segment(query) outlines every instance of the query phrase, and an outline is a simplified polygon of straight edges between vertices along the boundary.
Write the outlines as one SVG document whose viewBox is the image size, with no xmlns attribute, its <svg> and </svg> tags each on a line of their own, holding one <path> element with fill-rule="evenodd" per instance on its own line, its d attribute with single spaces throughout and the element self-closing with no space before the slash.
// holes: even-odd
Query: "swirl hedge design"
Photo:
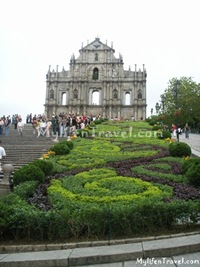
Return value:
<svg viewBox="0 0 200 267">
<path fill-rule="evenodd" d="M 145 158 L 145 157 L 154 156 L 158 154 L 160 150 L 153 150 L 151 145 L 146 145 L 135 144 L 128 142 L 112 142 L 108 140 L 91 140 L 83 139 L 78 142 L 78 145 L 74 147 L 73 151 L 69 155 L 61 156 L 57 162 L 57 163 L 66 167 L 70 170 L 77 168 L 90 168 L 102 165 L 108 163 L 106 162 L 111 162 L 130 159 Z"/>
<path fill-rule="evenodd" d="M 76 240 L 106 240 L 145 235 L 157 235 L 160 231 L 165 234 L 173 228 L 173 231 L 181 225 L 181 231 L 191 226 L 198 226 L 200 209 L 200 195 L 199 188 L 187 184 L 181 167 L 184 159 L 169 157 L 168 142 L 159 139 L 153 134 L 145 122 L 128 122 L 119 123 L 108 122 L 108 125 L 98 125 L 95 129 L 95 136 L 73 139 L 74 146 L 67 155 L 50 155 L 44 160 L 52 162 L 54 167 L 53 174 L 46 175 L 44 183 L 39 184 L 37 189 L 35 184 L 22 183 L 19 188 L 0 200 L 1 237 L 8 238 L 8 232 L 12 240 L 39 240 L 43 242 L 47 240 L 53 241 L 64 240 L 68 242 Z"/>
<path fill-rule="evenodd" d="M 117 175 L 115 170 L 101 168 L 97 170 L 92 170 L 85 172 L 80 173 L 73 176 L 66 177 L 61 180 L 52 180 L 48 192 L 51 196 L 53 193 L 60 194 L 66 199 L 73 201 L 82 202 L 103 203 L 116 202 L 123 201 L 128 202 L 146 198 L 156 198 L 161 200 L 162 198 L 172 196 L 172 189 L 167 186 L 153 185 L 152 183 L 146 182 L 136 178 L 132 177 L 118 176 Z"/>
</svg>

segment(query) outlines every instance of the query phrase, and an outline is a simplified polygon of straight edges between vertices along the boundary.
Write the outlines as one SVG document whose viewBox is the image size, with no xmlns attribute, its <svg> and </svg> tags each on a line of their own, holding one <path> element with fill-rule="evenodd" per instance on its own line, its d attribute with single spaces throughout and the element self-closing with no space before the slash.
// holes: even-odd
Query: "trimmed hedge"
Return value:
<svg viewBox="0 0 200 267">
<path fill-rule="evenodd" d="M 161 129 L 161 125 L 155 125 L 152 127 L 152 131 L 156 131 Z"/>
<path fill-rule="evenodd" d="M 61 238 L 64 240 L 71 238 L 100 238 L 107 238 L 112 233 L 112 238 L 118 238 L 126 236 L 132 237 L 144 234 L 156 234 L 159 230 L 166 229 L 174 229 L 178 221 L 183 225 L 188 225 L 188 222 L 195 223 L 195 219 L 199 212 L 199 202 L 186 201 L 178 201 L 169 203 L 150 201 L 147 199 L 143 201 L 130 203 L 106 205 L 98 205 L 94 203 L 79 203 L 79 205 L 59 200 L 59 196 L 55 196 L 55 205 L 54 209 L 44 212 L 36 208 L 32 205 L 29 205 L 18 196 L 12 193 L 7 196 L 0 199 L 0 216 L 1 236 L 9 235 L 17 241 L 21 239 L 42 241 L 47 240 L 57 240 Z M 56 199 L 59 202 L 56 204 Z"/>
<path fill-rule="evenodd" d="M 200 164 L 194 164 L 190 166 L 185 175 L 186 175 L 186 177 L 188 180 L 189 184 L 199 187 L 200 185 Z"/>
<path fill-rule="evenodd" d="M 152 126 L 157 124 L 157 121 L 152 119 L 152 120 L 149 121 L 149 125 L 151 125 Z"/>
<path fill-rule="evenodd" d="M 38 167 L 31 164 L 30 164 L 22 167 L 14 173 L 13 178 L 13 184 L 14 186 L 18 185 L 23 182 L 28 181 L 33 181 L 31 180 L 38 181 L 39 183 L 43 183 L 45 180 L 45 175 L 43 171 Z"/>
<path fill-rule="evenodd" d="M 157 132 L 157 137 L 160 139 L 164 139 L 171 138 L 171 133 L 169 131 L 165 130 L 162 130 Z"/>
<path fill-rule="evenodd" d="M 184 161 L 181 166 L 182 170 L 182 174 L 185 174 L 189 168 L 193 165 L 197 165 L 200 164 L 200 158 L 189 158 L 191 159 L 184 160 Z"/>
<path fill-rule="evenodd" d="M 189 145 L 185 143 L 181 142 L 174 142 L 169 144 L 169 152 L 170 156 L 177 157 L 186 157 L 191 155 L 191 149 Z"/>
<path fill-rule="evenodd" d="M 23 182 L 18 185 L 14 188 L 14 193 L 21 197 L 22 199 L 26 200 L 31 196 L 33 195 L 39 183 L 40 182 L 36 181 L 32 180 L 33 181 L 29 181 Z"/>
<path fill-rule="evenodd" d="M 70 153 L 70 149 L 66 142 L 64 143 L 65 142 L 62 142 L 58 143 L 54 145 L 50 148 L 50 151 L 54 151 L 56 154 L 57 155 L 65 155 Z"/>
<path fill-rule="evenodd" d="M 53 163 L 49 161 L 42 159 L 44 160 L 40 159 L 36 159 L 38 160 L 35 160 L 31 163 L 29 165 L 33 166 L 33 165 L 40 168 L 44 173 L 46 175 L 51 175 L 53 172 Z"/>
</svg>

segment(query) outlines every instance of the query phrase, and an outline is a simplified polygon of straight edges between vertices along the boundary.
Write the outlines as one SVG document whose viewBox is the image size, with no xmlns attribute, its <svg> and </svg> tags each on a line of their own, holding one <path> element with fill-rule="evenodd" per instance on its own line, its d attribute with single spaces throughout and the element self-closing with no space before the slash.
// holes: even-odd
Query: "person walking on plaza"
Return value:
<svg viewBox="0 0 200 267">
<path fill-rule="evenodd" d="M 176 137 L 177 133 L 177 128 L 175 124 L 172 124 L 172 129 L 173 137 Z"/>
<path fill-rule="evenodd" d="M 184 131 L 185 129 L 185 138 L 189 138 L 189 133 L 190 127 L 189 129 L 188 123 L 186 123 L 185 127 Z"/>
<path fill-rule="evenodd" d="M 0 142 L 0 172 L 2 169 L 2 160 L 6 157 L 6 153 L 5 150 L 1 145 L 1 139 Z"/>
</svg>

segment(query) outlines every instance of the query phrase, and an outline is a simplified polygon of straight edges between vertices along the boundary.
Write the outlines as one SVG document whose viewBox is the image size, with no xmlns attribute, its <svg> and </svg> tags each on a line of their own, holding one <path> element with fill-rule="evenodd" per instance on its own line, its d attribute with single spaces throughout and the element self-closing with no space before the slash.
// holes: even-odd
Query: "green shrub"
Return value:
<svg viewBox="0 0 200 267">
<path fill-rule="evenodd" d="M 160 129 L 161 129 L 161 125 L 155 125 L 152 127 L 152 131 L 156 131 Z"/>
<path fill-rule="evenodd" d="M 74 145 L 73 141 L 66 141 L 68 146 L 69 146 L 70 150 L 72 150 L 74 146 Z"/>
<path fill-rule="evenodd" d="M 55 158 L 51 158 L 47 160 L 50 161 L 53 165 L 53 174 L 57 173 L 61 173 L 66 171 L 68 169 L 66 167 L 57 163 L 58 158 L 54 157 Z"/>
<path fill-rule="evenodd" d="M 14 193 L 21 197 L 23 199 L 28 199 L 28 197 L 30 197 L 35 191 L 37 187 L 39 182 L 37 181 L 31 180 L 33 181 L 28 181 L 21 183 L 14 188 Z"/>
<path fill-rule="evenodd" d="M 24 201 L 17 195 L 12 192 L 13 193 L 10 193 L 1 197 L 0 200 L 0 218 L 1 240 L 5 233 L 6 238 L 9 237 L 13 238 L 12 234 L 13 230 L 11 227 L 10 218 L 12 216 L 14 217 L 13 207 L 14 205 L 18 207 L 19 209 L 24 205 Z M 16 221 L 15 224 L 17 223 Z M 21 227 L 22 229 L 22 226 Z"/>
<path fill-rule="evenodd" d="M 192 164 L 187 171 L 185 175 L 186 175 L 186 177 L 188 180 L 189 184 L 199 187 L 197 186 L 200 186 L 200 164 Z"/>
<path fill-rule="evenodd" d="M 29 165 L 33 165 L 40 168 L 44 173 L 46 175 L 51 175 L 53 172 L 53 166 L 52 162 L 48 161 L 49 160 L 45 160 L 37 159 L 39 160 L 35 160 Z"/>
<path fill-rule="evenodd" d="M 152 126 L 157 124 L 156 120 L 150 120 L 149 122 L 149 126 L 150 124 Z"/>
<path fill-rule="evenodd" d="M 182 170 L 182 174 L 185 174 L 189 168 L 193 165 L 195 165 L 200 164 L 200 158 L 191 158 L 187 160 L 184 160 L 184 161 L 181 166 Z"/>
<path fill-rule="evenodd" d="M 68 141 L 63 141 L 61 142 L 60 142 L 56 144 L 55 144 L 48 150 L 53 151 L 57 154 L 55 155 L 64 155 L 69 154 L 70 150 L 70 148 L 68 144 Z"/>
<path fill-rule="evenodd" d="M 169 150 L 170 156 L 177 157 L 186 157 L 191 155 L 191 149 L 189 145 L 185 143 L 181 142 L 174 142 L 169 144 Z"/>
<path fill-rule="evenodd" d="M 8 197 L 1 202 L 0 200 L 0 221 L 2 222 L 1 227 L 1 239 L 10 240 L 20 241 L 23 240 L 30 241 L 30 238 L 38 238 L 38 232 L 37 230 L 39 225 L 37 224 L 38 218 L 39 217 L 37 213 L 37 211 L 34 205 L 30 205 L 26 202 L 28 201 L 23 200 L 17 195 L 13 193 L 12 194 L 8 194 Z M 32 221 L 34 217 L 35 221 Z M 41 213 L 39 210 L 38 211 Z"/>
<path fill-rule="evenodd" d="M 95 120 L 94 121 L 94 122 L 97 126 L 97 124 L 101 124 L 106 121 L 106 119 L 100 118 Z"/>
<path fill-rule="evenodd" d="M 40 182 L 38 183 L 43 183 L 45 180 L 45 175 L 43 171 L 38 167 L 35 166 L 31 164 L 24 166 L 20 168 L 20 169 L 15 172 L 14 173 L 13 178 L 13 182 L 14 186 L 18 185 L 23 182 L 28 181 L 33 181 L 31 180 L 38 181 Z"/>
<path fill-rule="evenodd" d="M 158 138 L 161 139 L 171 138 L 171 133 L 170 132 L 166 130 L 161 130 L 163 131 L 159 131 L 157 134 Z"/>
<path fill-rule="evenodd" d="M 148 123 L 149 123 L 152 119 L 149 117 L 144 120 Z"/>
</svg>

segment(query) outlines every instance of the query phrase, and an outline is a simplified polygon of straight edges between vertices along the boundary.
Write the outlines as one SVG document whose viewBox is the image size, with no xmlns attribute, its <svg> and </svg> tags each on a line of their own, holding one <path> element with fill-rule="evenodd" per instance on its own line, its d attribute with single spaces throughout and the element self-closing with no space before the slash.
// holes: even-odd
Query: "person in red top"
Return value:
<svg viewBox="0 0 200 267">
<path fill-rule="evenodd" d="M 176 137 L 177 128 L 175 124 L 172 124 L 173 136 Z"/>
</svg>

